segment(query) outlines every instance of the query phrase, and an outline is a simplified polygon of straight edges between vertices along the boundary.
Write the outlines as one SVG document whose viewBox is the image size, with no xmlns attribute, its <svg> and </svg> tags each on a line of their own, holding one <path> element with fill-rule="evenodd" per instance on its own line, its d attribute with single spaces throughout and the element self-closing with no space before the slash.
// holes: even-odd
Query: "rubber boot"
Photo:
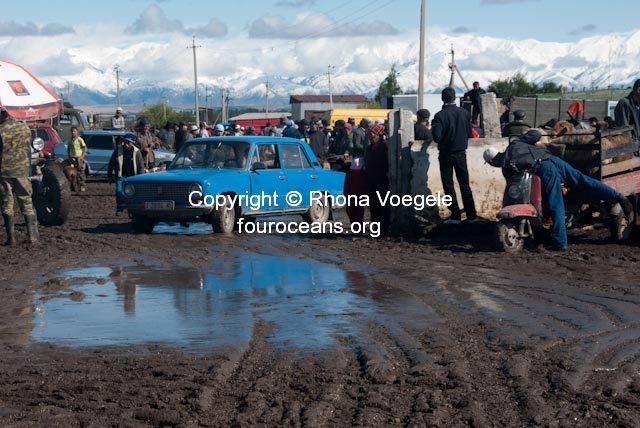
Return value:
<svg viewBox="0 0 640 428">
<path fill-rule="evenodd" d="M 37 225 L 37 220 L 35 215 L 31 215 L 29 216 L 25 215 L 25 219 L 27 230 L 28 235 L 29 243 L 33 244 L 37 242 L 39 238 L 39 235 Z"/>
<path fill-rule="evenodd" d="M 10 215 L 3 214 L 3 216 L 5 227 L 7 237 L 6 241 L 4 245 L 9 246 L 14 245 L 15 241 L 15 233 L 14 220 L 13 216 L 8 216 Z"/>
</svg>

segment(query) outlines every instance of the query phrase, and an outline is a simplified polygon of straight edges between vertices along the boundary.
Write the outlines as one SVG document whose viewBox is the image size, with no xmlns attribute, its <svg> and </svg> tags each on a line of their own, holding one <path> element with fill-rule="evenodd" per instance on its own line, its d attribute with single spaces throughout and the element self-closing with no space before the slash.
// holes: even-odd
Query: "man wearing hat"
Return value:
<svg viewBox="0 0 640 428">
<path fill-rule="evenodd" d="M 112 118 L 112 127 L 114 130 L 121 131 L 125 129 L 125 121 L 123 116 L 122 115 L 123 110 L 121 107 L 117 107 L 115 113 L 115 114 Z"/>
<path fill-rule="evenodd" d="M 155 167 L 155 157 L 154 148 L 158 148 L 159 144 L 154 138 L 150 131 L 150 126 L 146 119 L 141 119 L 138 128 L 138 133 L 136 134 L 136 138 L 141 150 L 145 167 L 148 170 Z"/>
<path fill-rule="evenodd" d="M 19 207 L 25 219 L 30 244 L 35 243 L 38 239 L 37 221 L 32 202 L 32 188 L 28 176 L 30 161 L 29 157 L 31 140 L 31 133 L 27 125 L 14 119 L 3 106 L 0 106 L 0 197 L 1 209 L 7 235 L 5 245 L 11 245 L 15 244 L 14 219 L 14 193 L 17 198 Z"/>
<path fill-rule="evenodd" d="M 619 203 L 626 216 L 631 216 L 633 212 L 633 207 L 628 199 L 621 194 L 605 184 L 582 173 L 558 157 L 554 156 L 546 147 L 536 145 L 540 140 L 542 136 L 540 131 L 532 129 L 512 140 L 504 153 L 485 155 L 485 159 L 493 166 L 502 167 L 504 175 L 508 176 L 519 169 L 534 169 L 541 180 L 543 194 L 546 200 L 553 222 L 551 229 L 552 250 L 563 251 L 567 249 L 568 243 L 565 220 L 565 208 L 562 189 L 563 184 L 580 194 L 588 195 L 593 199 L 614 205 Z"/>
<path fill-rule="evenodd" d="M 521 110 L 516 110 L 514 113 L 514 120 L 506 125 L 505 126 L 502 132 L 502 136 L 505 137 L 518 136 L 528 131 L 532 127 L 523 121 L 526 119 L 526 113 Z"/>
<path fill-rule="evenodd" d="M 128 138 L 122 138 L 118 137 L 116 141 L 117 145 L 110 159 L 107 172 L 111 181 L 115 175 L 116 183 L 116 191 L 117 205 L 120 206 L 124 201 L 121 200 L 122 190 L 122 182 L 124 178 L 137 175 L 146 172 L 141 151 L 137 148 L 132 140 Z"/>
</svg>

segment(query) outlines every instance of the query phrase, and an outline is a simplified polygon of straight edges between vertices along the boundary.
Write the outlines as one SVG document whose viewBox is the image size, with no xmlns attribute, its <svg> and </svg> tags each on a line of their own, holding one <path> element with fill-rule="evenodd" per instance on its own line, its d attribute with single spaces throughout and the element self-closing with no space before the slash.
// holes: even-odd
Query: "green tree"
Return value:
<svg viewBox="0 0 640 428">
<path fill-rule="evenodd" d="M 540 87 L 538 92 L 541 93 L 561 93 L 562 91 L 562 86 L 553 82 L 544 82 L 542 86 Z"/>
<path fill-rule="evenodd" d="M 561 86 L 553 82 L 544 82 L 541 87 L 536 83 L 527 81 L 525 77 L 520 73 L 518 73 L 513 76 L 504 80 L 499 79 L 491 83 L 488 89 L 491 92 L 495 92 L 498 98 L 501 98 L 517 96 L 527 96 L 539 93 L 561 93 Z"/>
<path fill-rule="evenodd" d="M 191 112 L 185 111 L 176 111 L 171 107 L 166 105 L 166 119 L 165 116 L 165 110 L 164 103 L 160 102 L 158 103 L 147 106 L 138 113 L 137 120 L 143 119 L 143 118 L 147 120 L 151 126 L 157 129 L 163 128 L 167 121 L 174 122 L 185 122 L 192 123 L 196 120 L 194 116 Z"/>
<path fill-rule="evenodd" d="M 399 74 L 395 67 L 395 64 L 394 64 L 386 78 L 382 81 L 376 94 L 375 99 L 376 102 L 381 103 L 383 99 L 397 95 L 402 94 L 402 90 L 399 85 L 397 79 Z"/>
<path fill-rule="evenodd" d="M 520 72 L 511 77 L 503 80 L 499 79 L 491 83 L 488 89 L 491 92 L 495 92 L 497 97 L 500 98 L 516 96 L 521 96 L 532 95 L 536 93 L 538 88 L 536 84 L 528 81 L 526 79 Z"/>
</svg>

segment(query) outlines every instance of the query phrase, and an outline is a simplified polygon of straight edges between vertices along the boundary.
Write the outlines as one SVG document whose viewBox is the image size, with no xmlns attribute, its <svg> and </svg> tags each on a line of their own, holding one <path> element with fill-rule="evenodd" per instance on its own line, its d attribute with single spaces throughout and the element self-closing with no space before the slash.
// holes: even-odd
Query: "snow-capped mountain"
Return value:
<svg viewBox="0 0 640 428">
<path fill-rule="evenodd" d="M 550 81 L 572 88 L 619 86 L 627 86 L 640 76 L 640 30 L 631 32 L 594 36 L 571 43 L 544 42 L 535 40 L 510 40 L 474 35 L 452 36 L 444 33 L 429 35 L 426 50 L 426 92 L 436 92 L 448 84 L 450 76 L 449 64 L 451 46 L 455 48 L 457 64 L 468 84 L 477 79 L 484 88 L 493 80 L 511 76 L 517 72 L 538 83 Z M 209 87 L 209 105 L 220 105 L 220 88 L 229 88 L 233 105 L 263 107 L 265 102 L 266 80 L 270 82 L 270 106 L 275 107 L 287 105 L 290 94 L 326 94 L 328 90 L 328 74 L 318 71 L 327 66 L 315 67 L 318 72 L 308 76 L 301 75 L 301 71 L 277 71 L 273 64 L 263 67 L 264 61 L 239 61 L 227 64 L 226 72 L 221 72 L 214 57 L 199 67 L 201 104 L 205 102 L 205 86 Z M 398 82 L 405 91 L 417 89 L 418 63 L 418 39 L 406 36 L 372 41 L 373 45 L 334 49 L 332 79 L 333 93 L 374 95 L 393 63 L 399 73 Z M 67 94 L 71 88 L 71 101 L 81 105 L 113 105 L 115 101 L 115 76 L 111 68 L 96 66 L 100 61 L 95 56 L 85 57 L 80 49 L 67 56 L 76 73 L 65 76 L 44 78 L 59 94 Z M 172 106 L 192 106 L 194 88 L 189 60 L 184 60 L 179 67 L 169 63 L 164 68 L 175 69 L 173 74 L 180 77 L 167 77 L 166 73 L 140 72 L 121 81 L 121 98 L 123 104 L 154 103 L 166 98 Z M 145 46 L 144 55 L 153 57 L 155 68 L 163 67 L 162 48 Z M 291 61 L 309 61 L 298 47 L 294 46 L 281 54 Z M 133 58 L 142 55 L 142 51 L 130 46 L 123 54 Z M 458 88 L 463 89 L 461 80 L 456 76 Z M 119 54 L 114 50 L 110 56 Z"/>
</svg>

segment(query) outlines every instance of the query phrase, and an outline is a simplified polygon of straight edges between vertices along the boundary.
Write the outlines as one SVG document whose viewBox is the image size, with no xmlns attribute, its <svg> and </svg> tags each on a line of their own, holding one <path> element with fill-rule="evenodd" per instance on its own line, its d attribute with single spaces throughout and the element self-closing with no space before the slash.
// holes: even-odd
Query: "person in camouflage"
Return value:
<svg viewBox="0 0 640 428">
<path fill-rule="evenodd" d="M 14 219 L 14 194 L 16 195 L 20 209 L 25 218 L 29 240 L 32 244 L 38 240 L 37 222 L 32 203 L 32 188 L 28 177 L 30 164 L 30 151 L 31 133 L 27 125 L 16 120 L 8 114 L 5 108 L 0 106 L 0 193 L 1 209 L 4 221 L 7 238 L 5 245 L 11 245 L 15 244 Z"/>
</svg>

